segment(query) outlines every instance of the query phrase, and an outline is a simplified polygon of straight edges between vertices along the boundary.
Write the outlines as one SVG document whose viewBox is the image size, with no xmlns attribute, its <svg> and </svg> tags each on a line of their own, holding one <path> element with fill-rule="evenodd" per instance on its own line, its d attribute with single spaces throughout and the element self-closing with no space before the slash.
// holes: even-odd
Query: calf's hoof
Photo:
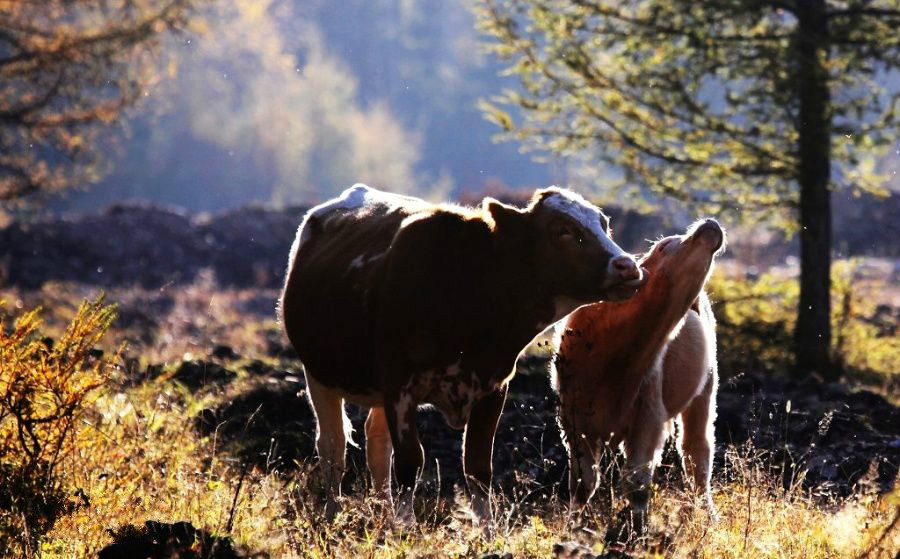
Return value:
<svg viewBox="0 0 900 559">
<path fill-rule="evenodd" d="M 607 546 L 614 549 L 623 546 L 628 546 L 633 544 L 647 536 L 646 515 L 645 511 L 627 507 L 619 513 L 614 524 L 608 528 L 606 533 L 605 542 Z"/>
</svg>

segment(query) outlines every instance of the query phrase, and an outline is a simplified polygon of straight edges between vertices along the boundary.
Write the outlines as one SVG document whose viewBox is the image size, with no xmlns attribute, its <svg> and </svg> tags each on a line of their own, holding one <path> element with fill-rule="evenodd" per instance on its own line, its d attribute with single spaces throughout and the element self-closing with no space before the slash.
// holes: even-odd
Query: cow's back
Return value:
<svg viewBox="0 0 900 559">
<path fill-rule="evenodd" d="M 421 200 L 385 193 L 363 186 L 354 186 L 337 198 L 310 210 L 298 231 L 291 253 L 281 307 L 285 330 L 309 373 L 324 384 L 361 397 L 379 392 L 381 383 L 374 362 L 372 329 L 382 262 L 403 220 L 417 212 L 428 211 L 431 206 Z"/>
</svg>

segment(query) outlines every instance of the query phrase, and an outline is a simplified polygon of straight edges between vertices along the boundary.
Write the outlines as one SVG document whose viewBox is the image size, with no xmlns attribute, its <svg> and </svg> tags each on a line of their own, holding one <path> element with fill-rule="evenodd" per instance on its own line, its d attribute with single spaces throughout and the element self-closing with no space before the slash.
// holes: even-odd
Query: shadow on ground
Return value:
<svg viewBox="0 0 900 559">
<path fill-rule="evenodd" d="M 734 474 L 723 467 L 726 448 L 737 446 L 760 453 L 769 471 L 782 477 L 786 486 L 799 475 L 806 486 L 825 496 L 847 496 L 858 489 L 859 482 L 875 484 L 878 491 L 888 491 L 896 479 L 900 462 L 900 410 L 879 395 L 865 391 L 852 391 L 842 384 L 825 384 L 812 380 L 798 382 L 769 375 L 744 374 L 722 382 L 718 399 L 716 474 L 724 478 Z M 252 388 L 215 408 L 203 410 L 195 420 L 203 435 L 215 435 L 221 449 L 260 469 L 289 472 L 300 464 L 313 464 L 315 457 L 315 419 L 306 398 L 302 367 L 296 360 L 282 360 L 277 367 L 253 361 L 248 369 L 255 378 Z M 520 372 L 513 380 L 495 444 L 494 463 L 496 483 L 511 497 L 522 499 L 522 490 L 535 500 L 555 493 L 566 499 L 566 455 L 556 422 L 557 400 L 550 387 L 544 359 L 527 359 L 520 363 Z M 422 410 L 419 415 L 419 430 L 427 456 L 422 489 L 449 496 L 463 482 L 461 460 L 461 432 L 449 428 L 436 410 Z M 347 490 L 365 473 L 363 425 L 366 411 L 348 405 L 357 447 L 349 446 Z M 185 362 L 178 370 L 194 381 L 206 375 L 207 382 L 219 382 L 228 377 L 215 362 Z M 675 480 L 680 467 L 671 456 L 659 475 Z"/>
</svg>

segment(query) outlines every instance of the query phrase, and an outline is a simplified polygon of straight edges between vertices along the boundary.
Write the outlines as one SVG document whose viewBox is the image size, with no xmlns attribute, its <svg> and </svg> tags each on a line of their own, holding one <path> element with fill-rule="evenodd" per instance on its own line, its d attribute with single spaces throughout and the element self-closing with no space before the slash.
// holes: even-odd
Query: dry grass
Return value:
<svg viewBox="0 0 900 559">
<path fill-rule="evenodd" d="M 142 524 L 147 518 L 167 522 L 186 520 L 217 533 L 226 532 L 243 467 L 217 452 L 215 437 L 200 438 L 185 423 L 211 396 L 193 397 L 169 383 L 159 382 L 102 398 L 90 427 L 93 436 L 67 464 L 73 482 L 91 497 L 91 506 L 59 521 L 42 546 L 42 557 L 87 557 L 110 541 L 104 530 L 126 524 Z M 495 549 L 513 553 L 514 557 L 551 558 L 554 543 L 577 539 L 599 552 L 607 516 L 597 507 L 586 531 L 567 528 L 565 508 L 557 499 L 524 508 L 514 501 L 500 499 L 496 538 L 486 542 L 465 514 L 464 499 L 438 506 L 433 495 L 420 498 L 419 525 L 409 530 L 393 527 L 360 483 L 345 500 L 343 511 L 330 526 L 321 519 L 314 469 L 304 466 L 291 476 L 253 469 L 243 480 L 230 531 L 237 543 L 280 557 L 472 557 Z M 716 483 L 714 490 L 721 520 L 712 523 L 687 494 L 673 488 L 664 488 L 655 500 L 651 549 L 636 553 L 652 557 L 658 551 L 667 557 L 753 557 L 766 558 L 893 557 L 900 549 L 900 527 L 896 527 L 880 540 L 900 511 L 900 492 L 881 497 L 865 494 L 843 503 L 820 504 L 797 487 L 786 491 L 766 475 L 764 467 L 744 454 L 731 453 L 728 466 L 733 481 Z"/>
<path fill-rule="evenodd" d="M 67 456 L 61 469 L 70 487 L 83 489 L 91 505 L 58 520 L 43 541 L 39 556 L 50 559 L 91 557 L 111 539 L 106 530 L 151 519 L 163 522 L 187 521 L 218 534 L 230 533 L 237 544 L 278 557 L 360 557 L 383 558 L 420 557 L 475 557 L 491 551 L 510 552 L 516 558 L 550 558 L 556 543 L 575 540 L 599 554 L 609 514 L 597 504 L 583 528 L 567 526 L 565 504 L 554 497 L 539 503 L 498 496 L 496 538 L 486 541 L 467 515 L 464 495 L 449 500 L 423 493 L 418 500 L 419 524 L 407 529 L 393 526 L 379 506 L 368 498 L 364 481 L 358 481 L 344 501 L 343 511 L 331 524 L 323 522 L 315 467 L 305 463 L 287 473 L 257 468 L 246 470 L 240 461 L 223 451 L 215 433 L 203 437 L 192 425 L 201 409 L 213 407 L 252 387 L 253 380 L 241 373 L 228 387 L 191 392 L 163 376 L 136 386 L 116 385 L 95 401 L 91 412 L 82 417 L 77 451 Z M 881 496 L 864 491 L 845 502 L 822 501 L 795 485 L 786 491 L 768 472 L 765 461 L 752 453 L 732 450 L 713 487 L 720 518 L 716 523 L 695 506 L 694 498 L 675 487 L 661 487 L 654 501 L 649 546 L 633 551 L 639 557 L 730 558 L 894 558 L 900 550 L 900 490 Z M 131 343 L 130 353 L 144 362 L 179 361 L 185 354 L 206 355 L 213 343 L 227 343 L 249 358 L 263 357 L 266 345 L 278 331 L 273 318 L 239 310 L 260 296 L 259 292 L 217 290 L 203 280 L 191 286 L 155 292 L 128 290 L 110 292 L 109 299 L 135 308 L 146 307 L 153 324 L 136 319 L 114 330 L 104 343 L 111 348 L 123 340 Z M 36 293 L 3 293 L 9 315 L 40 302 L 49 308 L 48 327 L 59 332 L 73 314 L 73 299 L 95 294 L 90 288 L 55 285 Z"/>
</svg>

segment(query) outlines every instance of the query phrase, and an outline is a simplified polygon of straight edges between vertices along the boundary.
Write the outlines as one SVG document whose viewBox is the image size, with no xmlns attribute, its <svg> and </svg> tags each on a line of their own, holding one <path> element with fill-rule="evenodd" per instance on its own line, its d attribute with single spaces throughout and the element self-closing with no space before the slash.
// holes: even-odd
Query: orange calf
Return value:
<svg viewBox="0 0 900 559">
<path fill-rule="evenodd" d="M 724 247 L 725 233 L 714 219 L 695 223 L 685 234 L 668 237 L 656 242 L 640 263 L 649 273 L 649 281 L 632 299 L 623 302 L 594 304 L 573 313 L 558 328 L 558 350 L 553 362 L 554 384 L 560 395 L 560 420 L 570 456 L 570 488 L 573 510 L 578 511 L 589 501 L 598 484 L 598 463 L 604 451 L 624 444 L 627 470 L 625 480 L 629 506 L 626 517 L 634 523 L 629 528 L 641 533 L 649 495 L 649 485 L 671 421 L 677 418 L 681 426 L 680 446 L 685 467 L 697 489 L 703 491 L 710 506 L 709 485 L 717 379 L 714 319 L 703 288 L 712 270 L 713 259 Z"/>
</svg>

